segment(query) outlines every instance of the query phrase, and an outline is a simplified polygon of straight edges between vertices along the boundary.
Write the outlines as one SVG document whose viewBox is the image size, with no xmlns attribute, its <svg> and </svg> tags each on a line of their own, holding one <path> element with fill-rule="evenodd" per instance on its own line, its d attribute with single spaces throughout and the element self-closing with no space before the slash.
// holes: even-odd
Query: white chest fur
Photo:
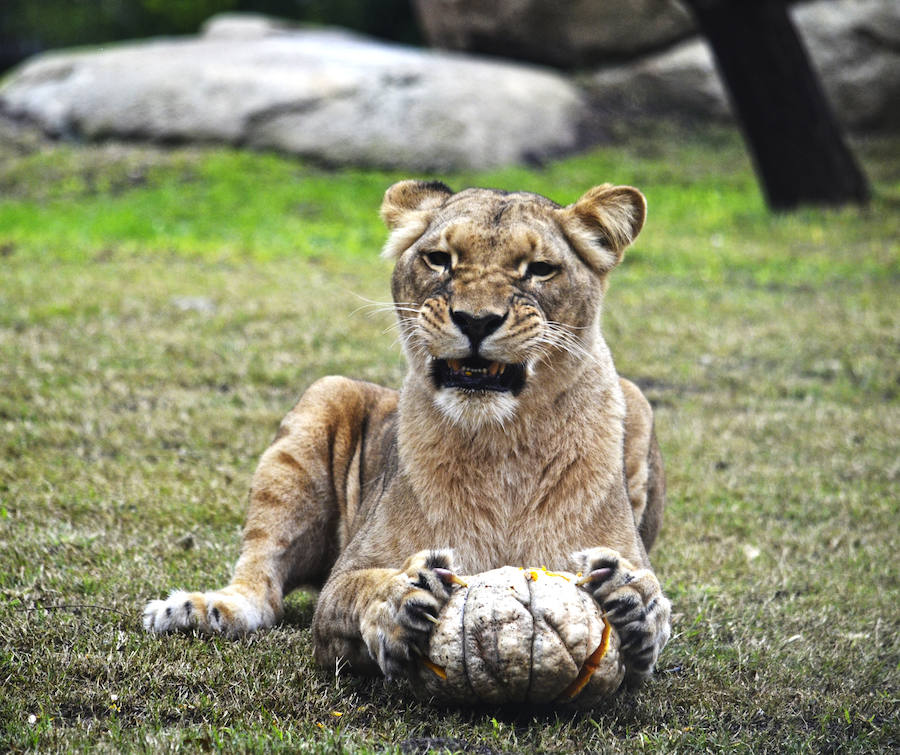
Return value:
<svg viewBox="0 0 900 755">
<path fill-rule="evenodd" d="M 504 427 L 486 426 L 474 430 L 450 421 L 435 405 L 427 386 L 408 382 L 401 397 L 401 423 L 399 431 L 401 470 L 418 507 L 423 538 L 439 547 L 451 547 L 456 551 L 459 569 L 470 572 L 509 564 L 563 568 L 571 551 L 596 545 L 606 532 L 628 529 L 628 522 L 620 522 L 624 495 L 623 450 L 624 434 L 624 401 L 617 381 L 592 380 L 574 385 L 540 405 L 535 401 Z M 627 542 L 614 544 L 629 550 Z"/>
</svg>

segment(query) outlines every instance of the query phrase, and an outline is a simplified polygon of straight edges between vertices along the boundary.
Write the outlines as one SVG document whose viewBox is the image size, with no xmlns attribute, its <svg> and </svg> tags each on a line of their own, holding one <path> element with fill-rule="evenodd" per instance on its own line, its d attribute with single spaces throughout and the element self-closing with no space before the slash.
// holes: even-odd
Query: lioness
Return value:
<svg viewBox="0 0 900 755">
<path fill-rule="evenodd" d="M 254 474 L 241 554 L 230 585 L 216 592 L 173 592 L 168 599 L 149 602 L 142 617 L 147 630 L 158 632 L 187 629 L 238 635 L 273 625 L 280 617 L 284 594 L 303 584 L 322 585 L 312 626 L 316 659 L 323 664 L 346 662 L 355 670 L 400 676 L 413 664 L 458 573 L 475 573 L 507 564 L 582 571 L 588 588 L 619 632 L 627 667 L 634 675 L 650 672 L 670 633 L 670 608 L 646 555 L 659 530 L 664 502 L 663 472 L 649 404 L 636 386 L 618 377 L 599 325 L 607 276 L 644 224 L 645 199 L 634 187 L 597 186 L 566 208 L 535 194 L 472 189 L 454 193 L 442 183 L 403 181 L 388 188 L 380 211 L 391 232 L 382 254 L 395 261 L 392 289 L 408 371 L 400 392 L 339 376 L 314 383 L 285 419 Z"/>
</svg>

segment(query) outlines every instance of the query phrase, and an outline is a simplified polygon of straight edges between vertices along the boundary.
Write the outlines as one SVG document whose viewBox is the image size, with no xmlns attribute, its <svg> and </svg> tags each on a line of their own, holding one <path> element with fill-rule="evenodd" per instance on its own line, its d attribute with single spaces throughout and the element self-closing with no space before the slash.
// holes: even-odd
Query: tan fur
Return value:
<svg viewBox="0 0 900 755">
<path fill-rule="evenodd" d="M 316 382 L 282 423 L 277 439 L 262 457 L 254 479 L 242 551 L 230 586 L 216 593 L 179 593 L 147 605 L 144 624 L 155 632 L 187 627 L 238 634 L 272 624 L 280 616 L 283 594 L 302 584 L 323 584 L 313 624 L 316 657 L 321 663 L 347 662 L 357 670 L 396 673 L 412 660 L 430 626 L 423 614 L 436 612 L 449 593 L 448 570 L 473 573 L 509 564 L 581 569 L 595 580 L 587 586 L 610 613 L 632 653 L 634 670 L 647 671 L 668 637 L 669 606 L 646 557 L 659 529 L 664 501 L 664 481 L 650 406 L 636 385 L 618 377 L 600 330 L 600 311 L 607 276 L 644 223 L 644 196 L 630 187 L 597 186 L 574 204 L 563 208 L 538 195 L 473 189 L 454 194 L 443 185 L 407 181 L 392 186 L 386 194 L 381 213 L 391 232 L 383 254 L 395 262 L 392 286 L 409 371 L 400 392 L 335 376 Z M 440 361 L 470 358 L 475 352 L 487 362 L 524 366 L 521 390 L 504 392 L 441 387 L 430 375 Z M 479 339 L 465 328 L 468 320 L 491 323 L 491 332 Z"/>
</svg>

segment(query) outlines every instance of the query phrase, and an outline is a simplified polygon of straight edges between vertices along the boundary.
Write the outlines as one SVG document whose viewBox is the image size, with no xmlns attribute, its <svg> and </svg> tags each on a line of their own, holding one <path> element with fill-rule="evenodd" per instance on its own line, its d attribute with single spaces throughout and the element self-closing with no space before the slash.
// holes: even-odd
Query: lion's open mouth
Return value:
<svg viewBox="0 0 900 755">
<path fill-rule="evenodd" d="M 465 359 L 433 360 L 431 370 L 432 378 L 437 388 L 457 388 L 470 391 L 489 391 L 518 393 L 525 385 L 525 366 L 521 364 L 508 364 L 486 360 L 479 357 L 471 357 Z"/>
</svg>

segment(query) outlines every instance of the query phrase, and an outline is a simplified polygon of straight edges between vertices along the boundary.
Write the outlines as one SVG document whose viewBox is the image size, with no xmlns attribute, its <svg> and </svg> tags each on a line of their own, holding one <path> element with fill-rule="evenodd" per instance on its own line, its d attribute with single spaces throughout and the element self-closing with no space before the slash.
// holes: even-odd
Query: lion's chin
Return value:
<svg viewBox="0 0 900 755">
<path fill-rule="evenodd" d="M 443 388 L 436 391 L 434 399 L 436 406 L 450 422 L 467 430 L 480 430 L 490 427 L 501 428 L 511 421 L 515 415 L 518 401 L 513 394 L 505 392 L 470 391 L 453 388 Z"/>
</svg>

